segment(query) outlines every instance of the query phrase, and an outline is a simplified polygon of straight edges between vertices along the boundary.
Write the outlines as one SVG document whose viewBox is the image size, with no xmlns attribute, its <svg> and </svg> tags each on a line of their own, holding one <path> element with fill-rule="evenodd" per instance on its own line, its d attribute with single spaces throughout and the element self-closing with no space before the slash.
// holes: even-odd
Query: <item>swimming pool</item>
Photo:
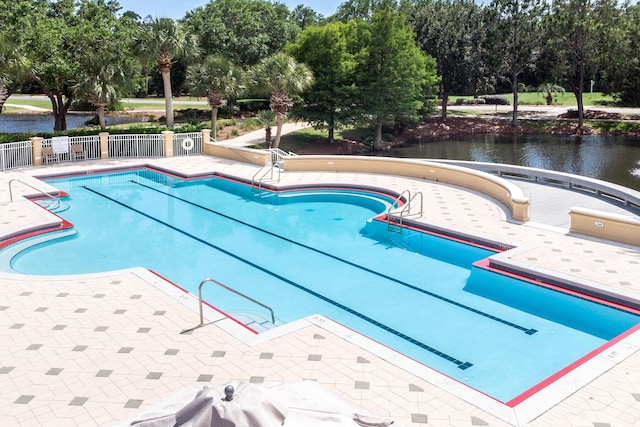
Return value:
<svg viewBox="0 0 640 427">
<path fill-rule="evenodd" d="M 250 187 L 219 178 L 185 181 L 153 171 L 143 170 L 51 180 L 51 184 L 69 193 L 69 209 L 59 214 L 74 224 L 77 234 L 31 247 L 12 258 L 13 269 L 28 274 L 74 274 L 137 266 L 150 268 L 194 293 L 203 277 L 212 277 L 273 307 L 280 324 L 319 312 L 505 403 L 639 323 L 636 315 L 519 281 L 471 265 L 495 251 L 472 246 L 415 231 L 390 232 L 387 223 L 373 218 L 387 208 L 390 198 L 373 192 L 331 188 L 279 193 L 253 191 Z M 204 298 L 231 314 L 261 315 L 255 307 L 213 287 L 205 288 Z"/>
</svg>

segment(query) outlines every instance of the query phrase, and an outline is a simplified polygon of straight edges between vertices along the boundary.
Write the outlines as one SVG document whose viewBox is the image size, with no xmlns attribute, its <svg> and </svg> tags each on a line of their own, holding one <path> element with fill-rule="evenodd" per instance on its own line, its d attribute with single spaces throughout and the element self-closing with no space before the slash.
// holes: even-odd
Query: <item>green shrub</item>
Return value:
<svg viewBox="0 0 640 427">
<path fill-rule="evenodd" d="M 0 144 L 7 143 L 17 142 L 21 142 L 29 140 L 30 137 L 36 136 L 36 134 L 32 133 L 27 133 L 25 134 L 0 134 Z"/>
<path fill-rule="evenodd" d="M 486 104 L 495 105 L 509 105 L 510 103 L 507 97 L 496 95 L 483 95 L 478 98 L 484 100 Z"/>
<path fill-rule="evenodd" d="M 482 105 L 486 104 L 486 103 L 485 99 L 481 98 L 471 98 L 473 99 L 468 99 L 464 100 L 464 104 L 467 105 Z"/>
<path fill-rule="evenodd" d="M 251 113 L 255 113 L 261 110 L 269 109 L 269 99 L 244 99 L 236 101 L 241 113 L 247 112 Z"/>
<path fill-rule="evenodd" d="M 240 128 L 244 130 L 250 130 L 257 129 L 262 127 L 262 125 L 257 119 L 253 118 L 249 118 L 240 123 Z"/>
<path fill-rule="evenodd" d="M 569 108 L 565 114 L 564 117 L 573 119 L 578 118 L 578 110 L 574 108 Z"/>
<path fill-rule="evenodd" d="M 239 116 L 241 112 L 240 108 L 238 105 L 228 106 L 230 105 L 225 105 L 218 109 L 218 118 L 225 119 L 229 119 L 236 116 Z"/>
<path fill-rule="evenodd" d="M 457 98 L 455 102 L 456 105 L 482 105 L 486 104 L 486 103 L 485 99 L 481 98 Z"/>
<path fill-rule="evenodd" d="M 175 115 L 175 120 L 184 120 L 188 121 L 197 120 L 205 120 L 209 119 L 211 114 L 210 110 L 206 110 L 191 108 L 183 109 L 176 110 Z"/>
</svg>

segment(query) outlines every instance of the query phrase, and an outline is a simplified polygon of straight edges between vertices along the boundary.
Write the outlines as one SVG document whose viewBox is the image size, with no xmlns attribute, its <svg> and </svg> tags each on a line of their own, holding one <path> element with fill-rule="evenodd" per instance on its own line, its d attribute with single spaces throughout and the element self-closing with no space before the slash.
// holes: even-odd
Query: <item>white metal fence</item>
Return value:
<svg viewBox="0 0 640 427">
<path fill-rule="evenodd" d="M 0 170 L 4 170 L 13 169 L 30 166 L 33 164 L 32 153 L 32 145 L 31 141 L 23 141 L 21 142 L 17 142 L 0 144 Z"/>
<path fill-rule="evenodd" d="M 191 133 L 173 134 L 173 150 L 174 156 L 178 156 L 197 155 L 202 154 L 203 150 L 202 132 L 193 132 Z"/>
<path fill-rule="evenodd" d="M 128 134 L 124 135 L 108 135 L 108 149 L 110 158 L 147 157 L 164 157 L 164 136 L 160 134 Z"/>
<path fill-rule="evenodd" d="M 55 161 L 60 162 L 80 160 L 93 160 L 101 158 L 100 147 L 100 140 L 98 135 L 89 135 L 91 136 L 69 137 L 65 143 L 66 149 L 62 151 L 55 151 Z M 42 142 L 42 147 L 51 147 L 53 144 L 53 139 L 44 139 Z"/>
<path fill-rule="evenodd" d="M 42 140 L 43 154 L 43 163 L 58 162 L 66 162 L 84 160 L 96 160 L 101 158 L 101 143 L 98 135 L 75 137 L 57 137 Z M 108 158 L 165 157 L 164 135 L 160 134 L 123 134 L 123 135 L 108 135 Z M 33 166 L 33 145 L 32 141 L 17 142 L 0 144 L 0 171 L 25 167 Z M 173 156 L 201 155 L 203 151 L 203 140 L 201 131 L 190 133 L 178 133 L 173 135 Z M 49 156 L 44 153 L 45 149 L 49 150 Z"/>
</svg>

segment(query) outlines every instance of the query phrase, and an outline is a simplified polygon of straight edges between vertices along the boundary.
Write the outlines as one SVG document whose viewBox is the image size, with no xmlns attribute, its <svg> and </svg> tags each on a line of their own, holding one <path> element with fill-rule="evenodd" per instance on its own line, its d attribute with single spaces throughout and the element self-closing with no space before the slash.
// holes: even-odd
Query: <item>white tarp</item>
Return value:
<svg viewBox="0 0 640 427">
<path fill-rule="evenodd" d="M 67 136 L 61 136 L 59 137 L 52 137 L 52 145 L 51 143 L 52 149 L 54 154 L 61 154 L 68 153 L 69 149 L 69 137 Z"/>
<path fill-rule="evenodd" d="M 224 397 L 224 386 L 208 386 L 201 388 L 186 388 L 148 411 L 121 425 L 140 427 L 272 427 L 280 426 L 287 427 L 378 427 L 397 426 L 393 421 L 368 415 L 361 415 L 364 411 L 340 398 L 313 381 L 303 381 L 296 383 L 287 383 L 270 387 L 240 382 L 232 382 L 236 392 L 233 399 L 228 401 Z"/>
</svg>

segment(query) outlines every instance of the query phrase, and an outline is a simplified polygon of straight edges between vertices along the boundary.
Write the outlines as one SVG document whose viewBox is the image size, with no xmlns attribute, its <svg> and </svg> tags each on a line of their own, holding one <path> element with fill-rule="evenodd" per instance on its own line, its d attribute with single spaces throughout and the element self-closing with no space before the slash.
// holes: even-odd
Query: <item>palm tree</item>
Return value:
<svg viewBox="0 0 640 427">
<path fill-rule="evenodd" d="M 290 96 L 299 94 L 313 85 L 313 74 L 307 65 L 298 62 L 290 56 L 283 53 L 278 53 L 263 59 L 249 71 L 249 88 L 258 95 L 270 95 L 270 108 L 276 115 L 277 132 L 273 145 L 276 149 L 279 145 L 282 132 L 282 126 L 289 108 L 294 104 Z"/>
<path fill-rule="evenodd" d="M 263 126 L 265 130 L 265 147 L 270 148 L 271 142 L 271 130 L 272 126 L 276 124 L 276 115 L 273 111 L 269 110 L 262 110 L 257 113 L 256 118 Z"/>
<path fill-rule="evenodd" d="M 191 95 L 200 96 L 205 95 L 212 110 L 211 119 L 211 127 L 214 141 L 216 138 L 216 126 L 218 111 L 223 104 L 223 99 L 233 98 L 237 97 L 240 89 L 242 76 L 239 68 L 226 59 L 218 56 L 208 56 L 205 60 L 203 64 L 198 64 L 190 68 L 187 73 L 186 82 L 191 91 Z"/>
<path fill-rule="evenodd" d="M 186 33 L 181 25 L 169 18 L 156 18 L 147 22 L 139 28 L 138 41 L 138 53 L 145 64 L 145 59 L 155 58 L 162 77 L 165 100 L 166 122 L 168 127 L 174 127 L 174 119 L 172 103 L 172 93 L 170 77 L 171 67 L 177 58 L 189 59 L 199 54 L 199 49 L 196 37 Z"/>
<path fill-rule="evenodd" d="M 84 78 L 78 86 L 78 92 L 80 96 L 85 96 L 96 109 L 99 123 L 101 130 L 106 129 L 106 122 L 105 118 L 107 107 L 118 95 L 118 90 L 132 85 L 132 81 L 123 70 L 118 68 L 114 63 L 103 63 L 96 57 L 90 70 L 86 70 Z"/>
<path fill-rule="evenodd" d="M 553 95 L 559 93 L 557 92 L 564 93 L 565 89 L 561 86 L 551 83 L 544 83 L 538 87 L 538 91 L 543 94 L 544 97 L 548 106 L 551 106 L 553 102 Z"/>
<path fill-rule="evenodd" d="M 11 87 L 13 83 L 14 88 L 19 80 L 28 74 L 28 66 L 26 58 L 19 50 L 14 43 L 3 36 L 0 36 L 0 113 L 1 113 L 5 102 L 12 92 Z"/>
</svg>

